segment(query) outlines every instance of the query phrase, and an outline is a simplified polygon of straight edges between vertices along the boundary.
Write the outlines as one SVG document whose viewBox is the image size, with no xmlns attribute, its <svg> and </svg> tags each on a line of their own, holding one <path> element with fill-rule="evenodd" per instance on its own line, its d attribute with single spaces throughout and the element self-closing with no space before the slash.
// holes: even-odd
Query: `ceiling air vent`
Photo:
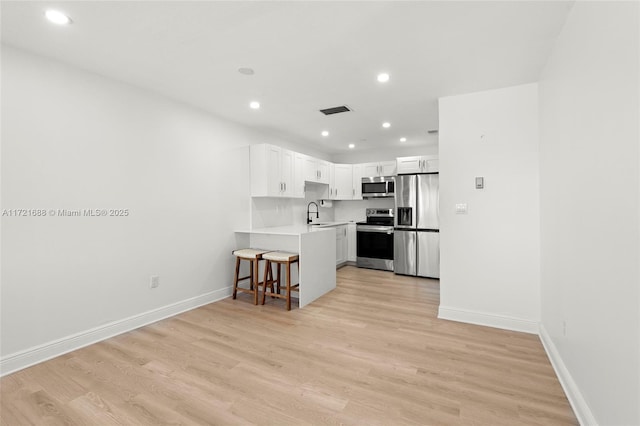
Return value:
<svg viewBox="0 0 640 426">
<path fill-rule="evenodd" d="M 330 108 L 322 109 L 319 111 L 326 115 L 330 115 L 340 113 L 347 112 L 351 111 L 351 109 L 345 105 L 341 106 L 333 107 Z"/>
</svg>

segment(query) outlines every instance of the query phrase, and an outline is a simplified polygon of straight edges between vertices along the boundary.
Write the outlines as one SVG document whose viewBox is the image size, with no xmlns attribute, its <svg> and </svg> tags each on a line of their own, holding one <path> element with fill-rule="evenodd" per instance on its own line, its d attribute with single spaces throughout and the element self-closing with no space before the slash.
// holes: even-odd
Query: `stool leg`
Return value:
<svg viewBox="0 0 640 426">
<path fill-rule="evenodd" d="M 262 300 L 261 304 L 263 305 L 265 304 L 265 300 L 267 289 L 267 285 L 269 280 L 270 270 L 270 261 L 265 259 L 264 278 L 263 289 Z"/>
<path fill-rule="evenodd" d="M 270 289 L 271 293 L 274 293 L 274 282 L 273 278 L 272 265 L 271 261 L 269 261 L 269 267 L 268 271 L 269 275 L 269 281 Z M 270 296 L 273 298 L 274 298 L 274 296 Z"/>
<path fill-rule="evenodd" d="M 237 293 L 237 289 L 239 274 L 240 265 L 240 261 L 241 261 L 239 257 L 236 257 L 235 276 L 234 280 L 233 299 L 236 299 Z"/>
<path fill-rule="evenodd" d="M 253 290 L 254 288 L 254 305 L 257 305 L 258 303 L 259 285 L 258 281 L 259 277 L 259 260 L 255 260 L 255 273 L 254 278 L 255 280 Z"/>
<path fill-rule="evenodd" d="M 286 266 L 287 272 L 287 279 L 286 286 L 287 296 L 286 294 L 287 310 L 290 311 L 291 309 L 291 263 L 287 262 Z"/>
<path fill-rule="evenodd" d="M 281 264 L 279 263 L 277 263 L 277 293 L 280 294 L 281 294 Z"/>
<path fill-rule="evenodd" d="M 250 260 L 250 276 L 249 274 L 250 282 L 250 290 L 253 290 L 254 278 L 254 261 Z"/>
</svg>

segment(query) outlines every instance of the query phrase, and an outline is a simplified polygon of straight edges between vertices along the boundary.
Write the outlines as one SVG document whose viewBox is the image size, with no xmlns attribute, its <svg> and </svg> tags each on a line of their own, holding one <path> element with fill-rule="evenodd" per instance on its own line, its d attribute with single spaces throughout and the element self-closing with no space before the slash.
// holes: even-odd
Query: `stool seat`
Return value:
<svg viewBox="0 0 640 426">
<path fill-rule="evenodd" d="M 298 253 L 294 253 L 275 251 L 262 254 L 262 258 L 268 260 L 272 261 L 287 262 L 292 262 L 298 259 L 299 257 Z"/>
<path fill-rule="evenodd" d="M 233 255 L 245 259 L 253 260 L 254 259 L 259 258 L 264 254 L 269 252 L 270 251 L 266 250 L 246 248 L 247 249 L 241 249 L 233 251 Z"/>
<path fill-rule="evenodd" d="M 272 251 L 262 255 L 262 259 L 265 261 L 262 302 L 264 306 L 267 295 L 276 298 L 286 299 L 286 307 L 289 312 L 291 309 L 291 291 L 299 292 L 299 283 L 292 286 L 291 279 L 291 265 L 296 263 L 299 272 L 299 254 L 295 253 L 280 251 Z M 276 271 L 277 275 L 274 280 L 271 271 L 271 265 L 276 264 Z M 284 266 L 286 275 L 286 281 L 284 284 L 281 272 L 281 266 Z M 284 286 L 285 294 L 280 294 Z M 274 284 L 277 284 L 277 290 L 274 289 Z"/>
<path fill-rule="evenodd" d="M 259 269 L 258 264 L 262 259 L 262 255 L 268 252 L 270 250 L 265 250 L 250 248 L 246 248 L 242 249 L 239 249 L 232 252 L 236 259 L 235 272 L 233 288 L 233 299 L 236 299 L 238 291 L 252 295 L 254 300 L 254 304 L 258 305 L 258 298 L 259 288 L 258 273 Z M 249 275 L 244 277 L 240 277 L 240 262 L 243 260 L 249 262 Z M 243 281 L 244 280 L 249 280 L 249 288 L 243 288 L 238 286 L 239 281 Z"/>
</svg>

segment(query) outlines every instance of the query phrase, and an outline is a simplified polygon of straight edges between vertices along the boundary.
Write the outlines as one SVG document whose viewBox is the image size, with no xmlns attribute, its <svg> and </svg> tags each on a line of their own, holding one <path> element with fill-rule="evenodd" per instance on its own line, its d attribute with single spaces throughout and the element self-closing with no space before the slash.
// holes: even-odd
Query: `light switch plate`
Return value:
<svg viewBox="0 0 640 426">
<path fill-rule="evenodd" d="M 484 187 L 484 177 L 476 177 L 475 180 L 475 188 L 478 189 L 483 189 Z"/>
<path fill-rule="evenodd" d="M 468 210 L 468 205 L 465 203 L 459 203 L 461 204 L 456 204 L 456 214 L 467 214 Z"/>
</svg>

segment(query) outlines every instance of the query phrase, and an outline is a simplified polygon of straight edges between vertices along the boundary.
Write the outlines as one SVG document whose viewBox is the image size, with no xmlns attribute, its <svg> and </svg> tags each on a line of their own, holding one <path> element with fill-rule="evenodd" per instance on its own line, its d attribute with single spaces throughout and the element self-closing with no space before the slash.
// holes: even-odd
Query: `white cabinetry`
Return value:
<svg viewBox="0 0 640 426">
<path fill-rule="evenodd" d="M 330 174 L 329 195 L 329 199 L 336 200 L 349 200 L 353 199 L 353 186 L 352 165 L 346 164 L 330 164 Z"/>
<path fill-rule="evenodd" d="M 304 167 L 304 180 L 311 182 L 329 184 L 330 176 L 329 170 L 330 164 L 329 162 L 311 157 L 305 156 Z"/>
<path fill-rule="evenodd" d="M 304 171 L 305 161 L 307 156 L 299 153 L 294 153 L 294 167 L 293 190 L 293 198 L 305 198 L 305 180 Z"/>
<path fill-rule="evenodd" d="M 353 164 L 352 181 L 352 190 L 353 198 L 351 199 L 358 200 L 362 200 L 362 179 L 365 175 L 364 174 L 364 164 Z"/>
<path fill-rule="evenodd" d="M 251 196 L 256 197 L 293 197 L 294 190 L 293 186 L 294 168 L 294 152 L 272 145 L 264 144 L 250 146 L 251 176 Z"/>
<path fill-rule="evenodd" d="M 396 161 L 388 161 L 386 162 L 365 163 L 362 165 L 364 169 L 363 172 L 365 177 L 390 176 L 396 175 Z"/>
<path fill-rule="evenodd" d="M 401 157 L 397 158 L 397 173 L 401 174 L 426 173 L 439 171 L 439 161 L 437 156 L 413 156 L 411 157 Z"/>
<path fill-rule="evenodd" d="M 347 261 L 348 250 L 347 229 L 347 225 L 341 225 L 335 227 L 336 233 L 336 265 L 339 265 Z"/>
<path fill-rule="evenodd" d="M 349 223 L 347 226 L 347 261 L 352 262 L 356 262 L 357 252 L 357 244 L 356 223 Z"/>
<path fill-rule="evenodd" d="M 336 266 L 340 265 L 347 262 L 348 252 L 348 233 L 347 229 L 348 227 L 347 223 L 342 225 L 335 225 L 329 226 L 335 230 L 336 242 Z"/>
</svg>

